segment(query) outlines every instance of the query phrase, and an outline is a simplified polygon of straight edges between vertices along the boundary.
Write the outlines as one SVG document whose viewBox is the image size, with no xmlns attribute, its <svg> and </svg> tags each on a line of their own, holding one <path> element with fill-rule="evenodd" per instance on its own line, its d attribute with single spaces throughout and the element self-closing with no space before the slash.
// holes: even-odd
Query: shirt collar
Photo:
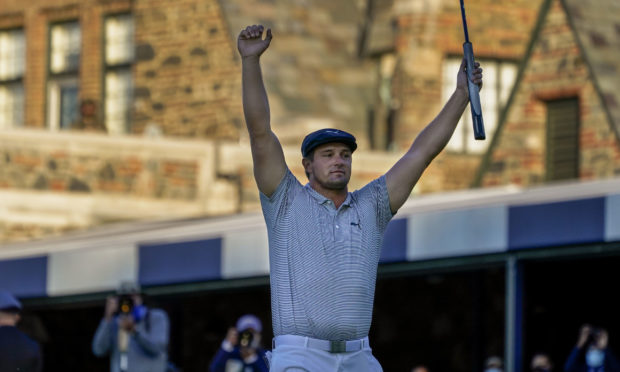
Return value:
<svg viewBox="0 0 620 372">
<path fill-rule="evenodd" d="M 311 187 L 309 183 L 307 183 L 304 187 L 308 192 L 319 204 L 323 205 L 327 203 L 333 204 L 333 202 L 328 198 L 319 193 Z M 345 200 L 341 206 L 351 207 L 352 199 L 351 194 L 349 191 Z"/>
</svg>

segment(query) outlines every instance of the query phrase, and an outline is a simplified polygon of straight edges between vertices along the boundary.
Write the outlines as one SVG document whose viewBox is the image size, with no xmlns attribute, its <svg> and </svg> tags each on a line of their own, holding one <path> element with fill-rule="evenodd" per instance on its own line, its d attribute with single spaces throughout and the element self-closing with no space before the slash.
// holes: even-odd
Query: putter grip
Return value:
<svg viewBox="0 0 620 372">
<path fill-rule="evenodd" d="M 464 55 L 466 60 L 468 89 L 474 134 L 475 140 L 484 140 L 486 137 L 484 127 L 481 107 L 479 93 L 479 88 L 473 81 L 474 61 L 473 48 L 470 42 L 463 43 Z"/>
</svg>

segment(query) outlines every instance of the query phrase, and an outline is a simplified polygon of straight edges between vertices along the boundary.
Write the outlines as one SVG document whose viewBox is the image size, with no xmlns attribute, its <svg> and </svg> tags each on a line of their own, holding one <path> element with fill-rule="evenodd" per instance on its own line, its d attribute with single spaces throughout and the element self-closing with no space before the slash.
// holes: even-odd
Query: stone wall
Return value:
<svg viewBox="0 0 620 372">
<path fill-rule="evenodd" d="M 0 11 L 0 28 L 25 27 L 27 45 L 25 82 L 27 128 L 44 128 L 49 23 L 79 18 L 82 29 L 82 56 L 80 72 L 80 97 L 103 103 L 102 25 L 104 15 L 128 11 L 134 15 L 136 59 L 133 65 L 134 89 L 132 132 L 129 136 L 109 137 L 102 133 L 57 133 L 23 130 L 0 133 L 0 199 L 5 201 L 0 218 L 6 236 L 35 236 L 107 222 L 140 218 L 188 217 L 259 209 L 241 106 L 240 63 L 236 49 L 236 36 L 245 25 L 261 23 L 273 29 L 274 40 L 261 61 L 271 107 L 272 126 L 283 143 L 290 168 L 305 183 L 299 152 L 300 141 L 307 132 L 324 127 L 336 127 L 351 131 L 358 137 L 360 146 L 354 160 L 353 189 L 385 172 L 441 109 L 441 67 L 445 57 L 462 54 L 463 33 L 458 2 L 443 0 L 307 0 L 303 1 L 219 0 L 35 0 L 29 1 L 5 0 Z M 530 184 L 543 182 L 544 120 L 542 100 L 578 90 L 582 106 L 582 178 L 607 177 L 617 172 L 618 154 L 585 67 L 577 54 L 567 61 L 572 68 L 559 69 L 560 60 L 548 60 L 549 48 L 567 36 L 565 23 L 548 32 L 566 35 L 540 46 L 531 61 L 537 65 L 524 80 L 525 91 L 517 96 L 506 129 L 512 136 L 503 136 L 484 185 L 515 182 Z M 513 1 L 473 0 L 467 2 L 469 31 L 478 57 L 518 60 L 523 56 L 542 0 L 519 0 Z M 422 193 L 469 188 L 481 156 L 444 152 L 430 165 L 414 191 Z M 389 107 L 394 110 L 393 145 L 388 152 L 371 150 L 371 145 L 386 142 L 372 136 L 386 135 L 372 126 L 384 119 L 369 117 L 387 115 Z M 391 106 L 386 108 L 381 89 L 390 88 Z M 48 209 L 38 207 L 39 197 L 51 199 Z M 140 135 L 159 131 L 162 137 L 145 138 Z"/>
<path fill-rule="evenodd" d="M 244 128 L 241 109 L 240 66 L 235 45 L 230 36 L 231 32 L 224 18 L 218 1 L 177 0 L 173 1 L 151 0 L 136 0 L 134 4 L 136 55 L 135 72 L 133 133 L 142 133 L 147 126 L 159 127 L 165 135 L 236 140 Z"/>
<path fill-rule="evenodd" d="M 462 53 L 462 29 L 458 2 L 425 0 L 343 1 L 309 0 L 305 2 L 241 0 L 181 0 L 172 2 L 160 0 L 64 0 L 23 2 L 8 0 L 0 12 L 0 26 L 23 26 L 27 32 L 26 101 L 26 126 L 45 127 L 45 100 L 49 22 L 79 18 L 82 29 L 82 59 L 80 65 L 80 99 L 93 99 L 102 111 L 102 40 L 103 18 L 107 13 L 130 12 L 134 15 L 136 58 L 133 68 L 134 94 L 131 129 L 134 134 L 160 132 L 165 136 L 174 136 L 236 140 L 247 137 L 241 108 L 240 65 L 236 49 L 236 36 L 245 25 L 261 23 L 274 29 L 274 41 L 261 62 L 270 100 L 272 125 L 283 144 L 297 146 L 306 133 L 322 127 L 336 127 L 351 131 L 358 137 L 360 149 L 385 149 L 387 132 L 375 128 L 385 124 L 389 110 L 383 101 L 384 82 L 391 79 L 391 90 L 395 141 L 391 149 L 397 153 L 405 150 L 424 126 L 433 119 L 443 104 L 441 94 L 441 65 L 446 56 Z M 489 0 L 475 0 L 467 3 L 470 32 L 478 57 L 520 59 L 541 0 L 500 3 Z M 468 187 L 480 157 L 443 153 L 434 166 L 424 192 Z M 446 163 L 445 170 L 436 167 Z"/>
<path fill-rule="evenodd" d="M 326 127 L 335 127 L 350 131 L 358 137 L 361 148 L 367 148 L 368 138 L 368 113 L 374 102 L 377 76 L 375 60 L 360 58 L 360 45 L 361 32 L 366 21 L 366 1 L 336 1 L 318 0 L 296 1 L 225 0 L 221 2 L 231 33 L 231 39 L 235 40 L 240 30 L 248 25 L 261 24 L 273 30 L 273 42 L 262 58 L 262 67 L 271 108 L 271 118 L 273 127 L 283 143 L 298 146 L 305 135 L 313 130 Z"/>
<path fill-rule="evenodd" d="M 157 139 L 141 137 L 112 137 L 102 134 L 69 132 L 51 133 L 40 130 L 22 129 L 0 132 L 0 241 L 36 238 L 94 226 L 98 224 L 147 219 L 172 219 L 209 216 L 260 210 L 258 192 L 253 176 L 249 144 L 206 140 L 174 139 Z M 351 189 L 358 188 L 387 171 L 397 161 L 397 156 L 393 154 L 358 151 L 355 157 Z M 307 182 L 301 163 L 301 155 L 298 147 L 286 146 L 284 151 L 288 166 L 303 184 Z"/>
<path fill-rule="evenodd" d="M 118 138 L 100 134 L 68 132 L 52 133 L 39 130 L 14 130 L 0 132 L 0 229 L 5 240 L 23 234 L 27 237 L 53 232 L 59 232 L 111 222 L 148 218 L 176 218 L 234 213 L 241 210 L 239 186 L 234 180 L 219 172 L 216 162 L 219 145 L 211 141 L 175 141 L 144 138 Z"/>
</svg>

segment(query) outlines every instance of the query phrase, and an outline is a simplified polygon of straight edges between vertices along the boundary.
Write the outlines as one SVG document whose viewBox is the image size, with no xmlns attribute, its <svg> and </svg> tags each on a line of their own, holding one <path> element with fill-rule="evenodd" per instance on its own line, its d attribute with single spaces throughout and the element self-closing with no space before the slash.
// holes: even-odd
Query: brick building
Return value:
<svg viewBox="0 0 620 372">
<path fill-rule="evenodd" d="M 258 204 L 240 101 L 240 65 L 235 48 L 236 33 L 247 24 L 261 23 L 274 29 L 274 40 L 262 63 L 272 112 L 272 125 L 285 147 L 289 165 L 303 179 L 298 147 L 304 134 L 317 128 L 331 126 L 347 129 L 358 137 L 360 144 L 352 186 L 357 187 L 387 170 L 441 107 L 453 89 L 462 47 L 462 27 L 458 4 L 452 1 L 409 0 L 327 1 L 226 1 L 88 0 L 22 1 L 6 0 L 0 13 L 0 124 L 0 199 L 7 201 L 0 211 L 0 239 L 18 239 L 127 219 L 217 215 L 257 209 Z M 542 0 L 503 3 L 487 0 L 467 1 L 470 33 L 477 57 L 486 69 L 482 101 L 488 138 L 493 138 L 536 23 Z M 433 163 L 415 189 L 419 193 L 469 188 L 490 142 L 475 142 L 467 113 L 449 146 Z"/>
<path fill-rule="evenodd" d="M 38 332 L 48 369 L 109 370 L 107 360 L 95 359 L 88 347 L 105 298 L 121 280 L 135 280 L 171 314 L 171 359 L 185 368 L 206 369 L 211 355 L 240 311 L 255 311 L 269 323 L 267 233 L 258 212 L 258 203 L 240 105 L 239 64 L 234 47 L 237 30 L 249 23 L 262 23 L 274 29 L 274 40 L 262 64 L 272 109 L 272 122 L 293 172 L 303 180 L 298 144 L 305 133 L 322 126 L 338 126 L 356 133 L 361 143 L 355 155 L 353 188 L 384 172 L 437 111 L 452 89 L 462 41 L 459 9 L 453 0 L 270 1 L 150 0 L 23 1 L 3 0 L 0 25 L 0 283 L 22 297 L 29 312 L 22 323 Z M 486 189 L 427 195 L 408 201 L 387 229 L 379 269 L 372 334 L 373 348 L 386 370 L 404 370 L 423 361 L 433 370 L 480 371 L 487 356 L 504 354 L 507 371 L 520 371 L 533 353 L 546 349 L 558 366 L 573 345 L 579 325 L 593 320 L 618 334 L 617 305 L 612 296 L 616 268 L 620 260 L 619 127 L 620 115 L 620 17 L 617 0 L 555 0 L 517 1 L 467 0 L 471 39 L 485 68 L 484 109 L 488 141 L 473 142 L 467 112 L 453 140 L 425 174 L 416 190 L 421 193 L 467 188 L 472 184 Z M 16 241 L 102 225 L 90 230 L 25 242 Z M 589 182 L 529 187 L 560 180 L 585 180 Z M 592 305 L 588 298 L 599 298 L 601 306 Z"/>
</svg>

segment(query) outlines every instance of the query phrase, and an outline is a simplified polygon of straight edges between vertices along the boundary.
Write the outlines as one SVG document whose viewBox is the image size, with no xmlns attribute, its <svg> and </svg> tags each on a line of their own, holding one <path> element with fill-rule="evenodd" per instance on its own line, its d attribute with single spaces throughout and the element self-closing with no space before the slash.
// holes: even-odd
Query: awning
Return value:
<svg viewBox="0 0 620 372">
<path fill-rule="evenodd" d="M 133 280 L 146 287 L 267 276 L 269 269 L 267 235 L 262 215 L 257 212 L 217 218 L 139 222 L 103 226 L 89 230 L 37 241 L 7 244 L 0 248 L 0 286 L 22 297 L 47 297 L 95 293 L 114 290 L 121 281 Z M 409 262 L 458 257 L 473 257 L 512 251 L 620 241 L 620 179 L 571 183 L 525 189 L 513 187 L 461 191 L 413 197 L 405 204 L 388 226 L 380 263 Z"/>
</svg>

